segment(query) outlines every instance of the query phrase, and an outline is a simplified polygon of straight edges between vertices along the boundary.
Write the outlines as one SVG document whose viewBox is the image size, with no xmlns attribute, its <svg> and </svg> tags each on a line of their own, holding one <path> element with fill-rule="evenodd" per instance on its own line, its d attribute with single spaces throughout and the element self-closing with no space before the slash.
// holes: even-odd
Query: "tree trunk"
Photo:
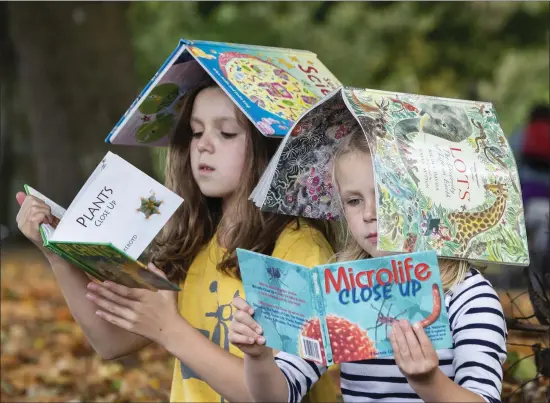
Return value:
<svg viewBox="0 0 550 403">
<path fill-rule="evenodd" d="M 0 242 L 7 236 L 15 226 L 15 217 L 10 210 L 10 204 L 13 204 L 13 195 L 11 191 L 12 187 L 15 161 L 13 151 L 12 130 L 14 126 L 13 122 L 15 117 L 15 108 L 14 104 L 15 100 L 14 91 L 15 69 L 13 51 L 13 47 L 9 37 L 7 26 L 8 18 L 8 5 L 5 1 L 0 4 L 0 185 L 1 189 L 0 194 Z"/>
<path fill-rule="evenodd" d="M 115 2 L 93 3 L 36 2 L 32 3 L 9 3 L 9 21 L 11 38 L 15 49 L 18 89 L 29 126 L 32 154 L 37 173 L 35 186 L 54 201 L 67 207 L 87 177 L 109 149 L 126 159 L 148 174 L 152 174 L 151 151 L 140 147 L 109 147 L 103 140 L 138 93 L 135 83 L 131 39 L 128 31 L 126 14 L 127 4 Z"/>
</svg>

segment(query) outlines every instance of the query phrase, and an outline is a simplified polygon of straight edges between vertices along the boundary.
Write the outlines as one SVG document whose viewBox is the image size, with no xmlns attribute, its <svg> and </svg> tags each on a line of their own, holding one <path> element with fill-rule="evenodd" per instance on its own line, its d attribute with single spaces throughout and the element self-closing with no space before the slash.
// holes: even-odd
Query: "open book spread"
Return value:
<svg viewBox="0 0 550 403">
<path fill-rule="evenodd" d="M 342 219 L 342 214 L 332 179 L 332 159 L 340 142 L 353 131 L 362 130 L 367 139 L 373 160 L 377 206 L 378 250 L 392 252 L 435 251 L 439 256 L 485 262 L 526 266 L 529 262 L 523 207 L 517 168 L 512 151 L 501 129 L 493 106 L 489 103 L 344 87 L 328 95 L 300 118 L 285 138 L 250 197 L 264 211 L 322 219 Z"/>
<path fill-rule="evenodd" d="M 201 41 L 182 40 L 133 103 L 105 140 L 113 144 L 159 146 L 168 145 L 170 135 L 182 107 L 185 94 L 209 77 L 219 85 L 258 129 L 265 136 L 284 136 L 299 116 L 324 96 L 341 85 L 337 79 L 321 62 L 314 53 L 308 51 L 249 45 Z"/>
<path fill-rule="evenodd" d="M 110 280 L 132 287 L 178 289 L 170 282 L 151 272 L 138 260 L 143 252 L 177 209 L 183 203 L 183 199 L 117 155 L 108 152 L 81 189 L 67 211 L 30 186 L 25 186 L 27 194 L 37 197 L 49 205 L 55 218 L 54 225 L 41 224 L 40 229 L 46 247 L 82 268 L 100 280 Z"/>
<path fill-rule="evenodd" d="M 448 315 L 446 310 L 437 257 L 434 252 L 419 252 L 348 262 L 320 265 L 310 268 L 254 252 L 238 249 L 237 253 L 247 301 L 254 309 L 254 318 L 262 328 L 268 346 L 325 365 L 393 356 L 393 351 L 389 337 L 392 325 L 398 320 L 407 319 L 411 324 L 420 323 L 436 350 L 453 348 Z"/>
</svg>

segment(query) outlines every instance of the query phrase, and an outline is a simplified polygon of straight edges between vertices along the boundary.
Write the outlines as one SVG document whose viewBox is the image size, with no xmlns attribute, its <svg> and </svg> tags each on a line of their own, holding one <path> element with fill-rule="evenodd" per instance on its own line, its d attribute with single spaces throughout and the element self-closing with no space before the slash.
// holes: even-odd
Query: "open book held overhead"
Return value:
<svg viewBox="0 0 550 403">
<path fill-rule="evenodd" d="M 518 174 L 514 156 L 501 128 L 495 111 L 491 103 L 346 87 L 341 87 L 328 95 L 301 116 L 285 138 L 250 197 L 263 211 L 330 220 L 343 218 L 332 177 L 332 159 L 340 141 L 353 131 L 362 130 L 367 138 L 374 165 L 379 250 L 398 253 L 434 250 L 440 257 L 493 264 L 528 266 L 529 260 L 523 206 Z"/>
<path fill-rule="evenodd" d="M 337 78 L 325 67 L 315 54 L 311 51 L 232 43 L 188 40 L 181 39 L 177 46 L 142 91 L 107 137 L 106 142 L 119 145 L 167 146 L 187 92 L 207 79 L 213 79 L 235 104 L 264 136 L 283 137 L 301 114 L 329 93 L 341 85 Z"/>
</svg>

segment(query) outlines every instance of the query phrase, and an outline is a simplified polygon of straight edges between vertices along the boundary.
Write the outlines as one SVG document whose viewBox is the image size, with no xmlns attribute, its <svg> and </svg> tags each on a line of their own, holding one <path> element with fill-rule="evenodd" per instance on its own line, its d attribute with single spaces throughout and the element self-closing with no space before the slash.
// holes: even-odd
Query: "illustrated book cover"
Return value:
<svg viewBox="0 0 550 403">
<path fill-rule="evenodd" d="M 113 144 L 155 146 L 165 146 L 169 144 L 170 134 L 175 125 L 187 93 L 207 78 L 213 79 L 226 93 L 263 135 L 283 137 L 298 117 L 323 97 L 341 85 L 337 78 L 325 67 L 315 54 L 310 51 L 220 42 L 196 41 L 181 39 L 178 45 L 142 91 L 106 138 L 106 142 Z"/>
<path fill-rule="evenodd" d="M 247 250 L 238 249 L 237 253 L 247 302 L 255 311 L 253 317 L 262 328 L 267 346 L 325 365 L 394 356 L 389 337 L 392 325 L 398 320 L 407 319 L 411 324 L 420 323 L 436 350 L 451 348 L 452 344 L 448 314 L 445 305 L 437 257 L 434 252 L 418 252 L 361 260 L 320 265 L 310 268 Z"/>
<path fill-rule="evenodd" d="M 368 142 L 373 162 L 377 206 L 378 250 L 397 253 L 434 250 L 439 256 L 454 259 L 465 259 L 481 263 L 525 266 L 530 264 L 520 183 L 513 153 L 500 125 L 492 103 L 345 87 L 340 87 L 304 113 L 283 141 L 250 197 L 264 211 L 329 220 L 338 220 L 343 218 L 335 186 L 332 182 L 332 159 L 341 142 L 351 133 L 362 131 Z"/>
</svg>

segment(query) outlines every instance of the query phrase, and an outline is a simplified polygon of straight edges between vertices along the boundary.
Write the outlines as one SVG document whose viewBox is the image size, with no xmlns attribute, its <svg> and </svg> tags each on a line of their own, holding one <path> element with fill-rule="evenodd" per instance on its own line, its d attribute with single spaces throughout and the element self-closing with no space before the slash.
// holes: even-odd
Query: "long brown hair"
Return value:
<svg viewBox="0 0 550 403">
<path fill-rule="evenodd" d="M 226 252 L 218 266 L 218 270 L 240 278 L 240 274 L 236 252 L 237 247 L 254 251 L 268 255 L 272 253 L 278 237 L 287 226 L 294 224 L 296 229 L 300 227 L 298 218 L 263 212 L 254 205 L 248 198 L 278 147 L 280 141 L 263 136 L 235 105 L 240 123 L 247 128 L 246 160 L 242 175 L 242 185 L 235 191 L 236 209 L 232 211 L 233 217 L 227 220 L 223 217 L 221 200 L 207 197 L 202 194 L 192 174 L 190 159 L 190 146 L 192 135 L 190 120 L 194 102 L 198 94 L 206 88 L 218 86 L 210 80 L 203 83 L 187 93 L 183 101 L 181 114 L 171 138 L 165 171 L 165 185 L 183 198 L 184 202 L 172 217 L 154 242 L 152 248 L 152 260 L 155 265 L 164 271 L 171 281 L 183 281 L 195 256 L 206 246 L 220 229 L 223 222 L 224 232 L 232 234 L 225 241 Z M 319 230 L 330 240 L 330 235 L 324 224 L 307 220 L 300 220 Z M 231 227 L 226 229 L 227 221 L 231 223 Z"/>
<path fill-rule="evenodd" d="M 370 149 L 367 138 L 361 128 L 358 125 L 339 145 L 334 157 L 332 171 L 333 182 L 338 190 L 336 172 L 336 166 L 341 157 L 352 152 L 367 153 L 370 155 Z M 469 262 L 462 260 L 454 260 L 442 258 L 438 258 L 442 284 L 445 291 L 449 290 L 462 281 L 466 275 L 469 269 Z M 347 225 L 342 225 L 341 230 L 341 237 L 344 247 L 334 256 L 334 260 L 341 261 L 348 261 L 372 258 L 354 239 Z M 338 198 L 340 205 L 343 211 L 340 199 Z"/>
</svg>

